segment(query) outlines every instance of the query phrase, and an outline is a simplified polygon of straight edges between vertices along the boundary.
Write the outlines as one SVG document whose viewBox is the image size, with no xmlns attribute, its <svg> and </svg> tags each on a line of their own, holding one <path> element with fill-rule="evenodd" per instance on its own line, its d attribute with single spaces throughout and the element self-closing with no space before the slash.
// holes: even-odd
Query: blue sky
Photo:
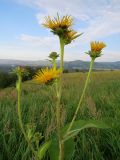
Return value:
<svg viewBox="0 0 120 160">
<path fill-rule="evenodd" d="M 59 0 L 61 1 L 55 0 L 0 0 L 0 18 L 1 22 L 0 25 L 0 59 L 13 59 L 32 60 L 36 60 L 47 59 L 50 52 L 55 51 L 59 52 L 59 44 L 58 37 L 55 36 L 49 31 L 40 24 L 44 21 L 44 17 L 48 15 L 52 16 L 56 16 L 57 11 L 61 16 L 64 14 L 71 14 L 74 18 L 74 24 L 73 28 L 80 33 L 83 32 L 84 34 L 66 47 L 65 50 L 65 60 L 78 60 L 76 59 L 85 60 L 90 60 L 89 56 L 84 53 L 89 50 L 90 41 L 104 41 L 107 45 L 103 52 L 103 56 L 96 61 L 120 61 L 120 19 L 119 21 L 120 13 L 120 0 Z"/>
</svg>

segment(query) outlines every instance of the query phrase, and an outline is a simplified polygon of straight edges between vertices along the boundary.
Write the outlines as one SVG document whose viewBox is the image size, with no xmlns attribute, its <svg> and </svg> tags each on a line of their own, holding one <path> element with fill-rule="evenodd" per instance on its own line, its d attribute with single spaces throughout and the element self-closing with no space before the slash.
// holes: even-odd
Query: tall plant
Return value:
<svg viewBox="0 0 120 160">
<path fill-rule="evenodd" d="M 52 60 L 53 65 L 53 69 L 51 69 L 48 71 L 47 69 L 47 73 L 44 71 L 39 71 L 39 75 L 38 72 L 36 77 L 35 75 L 34 81 L 35 79 L 38 83 L 42 83 L 41 78 L 44 79 L 43 82 L 43 83 L 47 83 L 54 80 L 54 81 L 56 88 L 56 94 L 57 98 L 56 105 L 56 115 L 57 131 L 58 143 L 59 149 L 59 153 L 57 158 L 53 157 L 51 158 L 56 159 L 63 160 L 65 156 L 64 149 L 64 142 L 79 132 L 72 134 L 73 132 L 72 128 L 73 128 L 77 114 L 79 110 L 82 103 L 89 80 L 92 69 L 93 64 L 95 59 L 101 55 L 101 52 L 102 50 L 105 46 L 105 44 L 101 42 L 92 42 L 91 45 L 91 50 L 86 54 L 89 54 L 91 58 L 90 68 L 88 74 L 84 88 L 78 104 L 78 106 L 70 124 L 69 124 L 65 130 L 62 128 L 66 128 L 61 125 L 61 105 L 62 87 L 63 83 L 62 78 L 64 67 L 64 50 L 65 46 L 71 43 L 71 42 L 82 34 L 78 34 L 77 32 L 72 29 L 73 23 L 73 19 L 72 17 L 67 15 L 60 18 L 58 14 L 56 15 L 58 16 L 53 18 L 53 19 L 49 16 L 45 18 L 45 23 L 44 21 L 43 26 L 51 30 L 51 32 L 59 37 L 60 47 L 60 68 L 57 69 L 56 66 L 56 58 L 55 52 L 51 53 L 51 55 L 49 56 Z M 91 123 L 86 124 L 85 122 L 85 126 L 83 128 L 88 126 L 89 127 L 97 127 L 97 125 L 98 124 L 92 124 L 92 126 Z M 80 131 L 81 128 L 80 127 L 78 123 L 78 130 L 76 131 Z M 55 76 L 57 71 L 59 73 L 58 77 Z M 51 71 L 52 70 L 52 74 L 50 77 Z M 99 127 L 101 128 L 100 124 L 98 126 Z M 64 131 L 62 134 L 62 130 L 64 130 Z"/>
<path fill-rule="evenodd" d="M 53 18 L 53 19 L 49 16 L 45 18 L 45 23 L 44 21 L 43 26 L 51 30 L 51 32 L 59 37 L 60 49 L 60 65 L 58 69 L 56 60 L 59 56 L 56 52 L 52 52 L 49 56 L 53 65 L 50 69 L 48 67 L 40 70 L 37 72 L 33 79 L 36 83 L 40 84 L 44 84 L 51 85 L 55 88 L 56 102 L 55 108 L 56 122 L 56 134 L 52 140 L 52 142 L 45 142 L 42 147 L 40 145 L 37 149 L 32 146 L 34 146 L 31 142 L 27 135 L 23 125 L 21 113 L 21 91 L 22 77 L 23 69 L 22 71 L 20 67 L 16 71 L 18 78 L 17 86 L 18 96 L 18 114 L 20 127 L 23 134 L 30 148 L 34 155 L 35 159 L 41 159 L 45 153 L 49 146 L 49 151 L 51 160 L 70 160 L 72 154 L 73 148 L 74 150 L 72 140 L 71 138 L 78 134 L 82 129 L 93 127 L 98 128 L 107 128 L 107 127 L 104 123 L 100 121 L 90 120 L 89 121 L 83 120 L 76 121 L 76 118 L 82 104 L 88 84 L 92 70 L 94 62 L 96 58 L 101 56 L 102 49 L 106 46 L 103 42 L 91 42 L 90 47 L 92 48 L 87 53 L 91 58 L 90 66 L 89 70 L 84 87 L 83 88 L 82 94 L 79 100 L 78 105 L 70 123 L 66 125 L 62 126 L 61 122 L 62 116 L 61 100 L 62 94 L 63 79 L 64 61 L 64 52 L 65 46 L 69 44 L 78 37 L 82 35 L 83 34 L 78 34 L 77 32 L 72 29 L 73 23 L 73 19 L 72 17 L 67 15 L 60 18 L 58 14 L 56 15 L 58 16 Z M 69 145 L 66 151 L 66 145 L 70 144 Z M 68 152 L 67 150 L 69 150 L 69 154 Z"/>
<path fill-rule="evenodd" d="M 59 156 L 59 160 L 62 160 L 64 156 L 64 148 L 63 137 L 62 137 L 60 132 L 61 128 L 61 104 L 62 86 L 62 76 L 64 68 L 64 49 L 65 45 L 66 45 L 70 44 L 73 40 L 80 36 L 82 34 L 79 34 L 71 28 L 73 24 L 73 18 L 70 16 L 64 16 L 60 19 L 59 15 L 57 13 L 57 17 L 53 19 L 52 19 L 48 16 L 47 18 L 46 16 L 45 23 L 44 21 L 43 26 L 50 29 L 53 34 L 58 36 L 59 37 L 60 47 L 60 69 L 61 73 L 60 77 L 56 83 L 57 87 L 56 92 L 57 97 L 56 110 L 56 115 L 57 127 L 57 131 L 59 142 L 59 149 L 60 151 Z"/>
<path fill-rule="evenodd" d="M 36 160 L 41 160 L 44 156 L 46 152 L 50 145 L 51 141 L 48 141 L 44 143 L 41 145 L 39 145 L 39 141 L 43 138 L 41 134 L 42 133 L 37 132 L 36 133 L 33 127 L 34 126 L 30 127 L 30 124 L 27 124 L 27 127 L 24 126 L 22 118 L 22 110 L 21 105 L 22 89 L 22 79 L 23 75 L 27 75 L 29 74 L 27 70 L 24 70 L 26 69 L 20 66 L 19 66 L 17 67 L 13 70 L 13 74 L 14 73 L 17 75 L 18 79 L 16 83 L 17 94 L 18 96 L 17 106 L 18 116 L 18 120 L 21 131 L 24 136 L 26 141 L 27 141 L 29 148 L 32 152 L 32 153 Z"/>
</svg>

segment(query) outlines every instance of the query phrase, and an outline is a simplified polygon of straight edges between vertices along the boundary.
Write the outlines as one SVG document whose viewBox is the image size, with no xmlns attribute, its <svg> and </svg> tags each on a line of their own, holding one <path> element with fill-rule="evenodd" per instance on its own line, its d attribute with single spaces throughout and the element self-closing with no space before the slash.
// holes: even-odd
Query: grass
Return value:
<svg viewBox="0 0 120 160">
<path fill-rule="evenodd" d="M 83 131 L 74 139 L 75 143 L 75 150 L 72 159 L 77 160 L 119 160 L 120 158 L 120 100 L 120 71 L 106 71 L 102 72 L 93 72 L 90 84 L 87 90 L 86 97 L 84 98 L 84 102 L 80 111 L 76 119 L 103 119 L 112 123 L 113 128 L 105 130 L 91 129 L 87 129 Z M 18 125 L 17 106 L 17 97 L 16 88 L 12 87 L 0 91 L 0 160 L 30 160 L 31 154 L 23 137 L 21 133 Z M 44 135 L 47 140 L 50 136 L 52 132 L 55 127 L 55 123 L 53 119 L 54 113 L 54 101 L 55 103 L 54 91 L 50 88 L 52 87 L 35 85 L 30 81 L 23 84 L 23 91 L 22 112 L 24 124 L 30 124 L 36 127 L 36 132 L 40 132 Z M 62 121 L 67 124 L 71 119 L 78 103 L 79 97 L 81 95 L 86 76 L 87 73 L 69 73 L 64 75 L 64 80 L 62 98 L 62 104 L 63 112 Z M 46 156 L 45 160 L 49 159 Z"/>
</svg>

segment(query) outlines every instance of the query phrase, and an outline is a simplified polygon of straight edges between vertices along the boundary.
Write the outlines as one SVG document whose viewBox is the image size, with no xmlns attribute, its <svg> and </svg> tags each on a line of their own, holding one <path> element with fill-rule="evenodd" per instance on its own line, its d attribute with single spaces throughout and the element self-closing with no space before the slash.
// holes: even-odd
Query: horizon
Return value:
<svg viewBox="0 0 120 160">
<path fill-rule="evenodd" d="M 19 59 L 1 59 L 0 57 L 0 62 L 1 60 L 14 61 L 26 61 L 30 62 L 30 61 L 34 62 L 39 61 L 48 61 L 49 63 L 49 60 L 48 59 L 44 59 L 40 60 L 40 59 L 35 60 L 31 60 Z M 95 61 L 96 64 L 96 62 L 101 63 L 113 63 L 120 62 L 120 60 L 116 60 L 118 61 Z M 89 60 L 85 60 L 78 59 L 74 60 L 66 60 L 63 62 L 70 62 L 77 61 L 90 62 Z M 61 60 L 56 60 L 59 61 Z"/>
<path fill-rule="evenodd" d="M 48 0 L 1 0 L 0 5 L 1 26 L 0 27 L 1 34 L 0 41 L 0 59 L 25 60 L 31 61 L 43 60 L 47 59 L 50 52 L 55 51 L 59 54 L 59 45 L 57 36 L 53 36 L 52 33 L 41 25 L 44 21 L 44 17 L 49 15 L 55 17 L 58 11 L 61 17 L 64 10 L 64 14 L 70 14 L 74 19 L 74 24 L 73 28 L 80 33 L 85 33 L 77 39 L 68 46 L 65 47 L 65 61 L 76 61 L 74 60 L 90 61 L 90 57 L 84 53 L 88 51 L 90 47 L 89 43 L 94 40 L 99 41 L 104 41 L 107 46 L 103 51 L 103 56 L 99 57 L 96 62 L 113 62 L 120 61 L 120 23 L 119 19 L 120 15 L 120 0 L 111 0 L 113 1 L 105 0 L 98 1 L 94 0 L 83 0 L 74 2 L 71 0 L 63 0 L 56 2 L 55 0 L 51 0 L 51 2 Z"/>
</svg>

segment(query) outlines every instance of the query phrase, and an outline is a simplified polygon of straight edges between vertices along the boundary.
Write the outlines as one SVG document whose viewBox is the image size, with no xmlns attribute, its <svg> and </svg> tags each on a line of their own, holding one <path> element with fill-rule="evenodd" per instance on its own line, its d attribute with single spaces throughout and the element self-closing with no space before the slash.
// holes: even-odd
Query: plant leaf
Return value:
<svg viewBox="0 0 120 160">
<path fill-rule="evenodd" d="M 64 136 L 64 137 L 64 142 L 65 141 L 71 138 L 76 135 L 82 130 L 88 128 L 92 128 L 107 129 L 111 127 L 109 126 L 104 122 L 99 120 L 78 120 L 80 121 L 75 121 L 71 129 L 67 135 L 68 136 L 65 136 L 63 135 L 65 135 L 66 132 L 69 126 L 69 124 L 67 124 L 64 128 L 63 126 L 61 133 L 63 137 Z"/>
<path fill-rule="evenodd" d="M 75 147 L 74 149 L 75 145 L 74 147 L 74 141 L 71 137 L 71 139 L 68 139 L 68 140 L 64 142 L 65 146 L 64 153 L 65 160 L 71 160 Z"/>
<path fill-rule="evenodd" d="M 52 160 L 58 160 L 59 154 L 59 150 L 58 139 L 54 138 L 54 140 L 53 138 L 51 144 L 49 148 L 50 158 Z"/>
<path fill-rule="evenodd" d="M 44 156 L 46 152 L 50 146 L 51 145 L 51 141 L 49 141 L 45 143 L 41 146 L 40 147 L 38 151 L 38 156 L 40 159 L 41 160 Z"/>
<path fill-rule="evenodd" d="M 64 142 L 64 159 L 66 160 L 70 160 L 72 156 L 74 149 L 74 143 L 73 139 L 70 139 Z M 51 145 L 49 149 L 50 157 L 51 160 L 58 160 L 59 158 L 59 150 L 58 139 L 54 138 L 52 141 Z"/>
<path fill-rule="evenodd" d="M 64 142 L 64 158 L 65 160 L 69 160 L 73 157 L 72 156 L 74 149 L 74 142 L 72 137 L 74 137 L 76 135 L 82 130 L 86 128 L 99 128 L 106 129 L 110 128 L 105 122 L 97 120 L 78 120 L 80 121 L 75 121 L 72 128 L 71 129 L 68 135 L 65 137 Z M 52 141 L 51 145 L 49 149 L 50 157 L 51 160 L 58 160 L 59 158 L 59 150 L 58 139 L 56 138 L 55 137 Z M 61 133 L 62 136 L 64 136 L 69 126 L 69 124 L 66 125 L 66 126 L 62 128 Z"/>
</svg>

